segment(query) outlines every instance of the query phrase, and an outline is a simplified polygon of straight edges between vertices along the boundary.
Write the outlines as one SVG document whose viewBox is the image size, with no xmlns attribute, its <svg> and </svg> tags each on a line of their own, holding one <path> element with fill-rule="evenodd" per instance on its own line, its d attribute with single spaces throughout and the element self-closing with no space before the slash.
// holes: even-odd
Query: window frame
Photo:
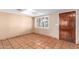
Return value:
<svg viewBox="0 0 79 59">
<path fill-rule="evenodd" d="M 48 29 L 49 27 L 49 16 L 43 16 L 41 17 L 37 17 L 36 20 L 36 27 L 39 28 L 43 28 Z M 44 26 L 46 26 L 44 21 L 46 21 L 43 19 L 47 17 L 48 18 L 47 21 L 47 25 L 48 23 L 47 27 Z M 40 22 L 42 23 L 44 24 L 40 24 Z M 41 25 L 41 26 L 40 27 L 40 25 Z"/>
</svg>

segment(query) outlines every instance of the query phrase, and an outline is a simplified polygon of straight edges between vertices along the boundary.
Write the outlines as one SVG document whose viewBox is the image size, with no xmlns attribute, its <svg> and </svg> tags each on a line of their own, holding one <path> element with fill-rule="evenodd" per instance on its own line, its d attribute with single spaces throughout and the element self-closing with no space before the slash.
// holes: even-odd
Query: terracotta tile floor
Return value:
<svg viewBox="0 0 79 59">
<path fill-rule="evenodd" d="M 54 38 L 49 37 L 37 34 L 32 34 L 34 33 L 30 34 L 29 34 L 17 37 L 9 39 L 4 40 L 0 40 L 0 48 L 3 49 L 74 49 L 79 48 L 79 45 L 77 45 L 73 43 L 65 41 L 59 40 L 58 40 Z"/>
</svg>

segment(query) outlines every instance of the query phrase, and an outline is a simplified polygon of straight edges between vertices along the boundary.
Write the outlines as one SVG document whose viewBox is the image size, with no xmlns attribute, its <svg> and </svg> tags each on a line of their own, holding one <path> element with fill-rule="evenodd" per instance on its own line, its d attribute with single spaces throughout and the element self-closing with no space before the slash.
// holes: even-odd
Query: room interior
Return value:
<svg viewBox="0 0 79 59">
<path fill-rule="evenodd" d="M 79 22 L 78 18 L 79 14 L 79 10 L 77 9 L 0 9 L 0 48 L 3 49 L 72 49 L 70 48 L 75 49 L 79 48 L 79 36 L 78 38 L 79 34 L 79 29 L 78 22 Z"/>
</svg>

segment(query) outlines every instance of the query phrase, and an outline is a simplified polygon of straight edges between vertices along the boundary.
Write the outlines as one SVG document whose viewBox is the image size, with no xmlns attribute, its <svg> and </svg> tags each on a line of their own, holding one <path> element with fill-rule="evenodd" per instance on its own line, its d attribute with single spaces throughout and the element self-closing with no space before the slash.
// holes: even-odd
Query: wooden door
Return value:
<svg viewBox="0 0 79 59">
<path fill-rule="evenodd" d="M 59 30 L 59 38 L 60 40 L 64 40 L 72 42 L 74 42 L 75 44 L 76 40 L 76 12 L 74 11 L 70 11 L 72 12 L 60 13 L 59 15 L 60 19 Z"/>
</svg>

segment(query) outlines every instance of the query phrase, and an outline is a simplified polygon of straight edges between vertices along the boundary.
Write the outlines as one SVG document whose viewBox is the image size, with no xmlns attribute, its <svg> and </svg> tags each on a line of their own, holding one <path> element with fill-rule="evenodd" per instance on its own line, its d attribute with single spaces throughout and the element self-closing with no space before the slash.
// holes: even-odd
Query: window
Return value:
<svg viewBox="0 0 79 59">
<path fill-rule="evenodd" d="M 48 28 L 48 17 L 46 16 L 42 17 L 38 17 L 37 20 L 37 27 L 44 28 Z"/>
</svg>

